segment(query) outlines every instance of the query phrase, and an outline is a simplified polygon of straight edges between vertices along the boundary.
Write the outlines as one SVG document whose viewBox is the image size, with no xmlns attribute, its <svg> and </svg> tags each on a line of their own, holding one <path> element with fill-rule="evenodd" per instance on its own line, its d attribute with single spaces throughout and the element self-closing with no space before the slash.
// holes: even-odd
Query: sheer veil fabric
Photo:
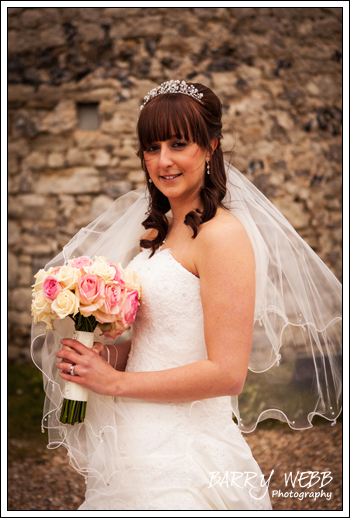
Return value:
<svg viewBox="0 0 350 518">
<path fill-rule="evenodd" d="M 260 420 L 274 418 L 287 422 L 292 429 L 304 429 L 312 427 L 312 419 L 316 414 L 334 422 L 341 412 L 342 368 L 342 300 L 341 285 L 334 275 L 303 240 L 273 204 L 233 166 L 226 163 L 228 193 L 224 201 L 225 207 L 241 221 L 247 232 L 254 250 L 256 266 L 256 294 L 254 331 L 248 376 L 242 394 L 231 398 L 232 408 L 240 429 L 245 432 L 253 431 Z M 32 326 L 32 359 L 43 372 L 46 396 L 42 426 L 49 431 L 49 448 L 66 446 L 72 466 L 86 476 L 90 472 L 89 461 L 97 444 L 103 440 L 105 453 L 100 458 L 99 472 L 103 473 L 104 457 L 111 470 L 111 455 L 118 466 L 118 452 L 115 448 L 118 431 L 109 425 L 104 427 L 104 419 L 112 410 L 128 420 L 121 401 L 117 406 L 112 398 L 90 393 L 88 406 L 94 419 L 102 425 L 96 430 L 88 420 L 83 424 L 71 426 L 62 425 L 59 420 L 64 382 L 59 376 L 56 367 L 56 353 L 60 348 L 60 339 L 74 335 L 73 322 L 69 319 L 54 321 L 55 331 L 47 331 L 43 322 Z M 144 188 L 131 192 L 117 199 L 107 211 L 86 227 L 80 230 L 46 268 L 62 265 L 72 258 L 82 255 L 107 257 L 111 262 L 120 262 L 125 268 L 139 250 L 139 240 L 144 231 L 142 223 L 148 210 L 149 196 Z M 95 339 L 102 340 L 97 329 Z"/>
</svg>

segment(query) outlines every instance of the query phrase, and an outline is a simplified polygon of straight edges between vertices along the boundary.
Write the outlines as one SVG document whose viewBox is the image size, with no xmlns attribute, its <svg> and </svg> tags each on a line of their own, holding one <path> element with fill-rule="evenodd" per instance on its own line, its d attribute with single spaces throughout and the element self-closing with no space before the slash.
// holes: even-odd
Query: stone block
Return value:
<svg viewBox="0 0 350 518">
<path fill-rule="evenodd" d="M 103 117 L 110 118 L 117 110 L 117 106 L 113 98 L 109 99 L 108 97 L 104 96 L 99 105 L 99 114 Z M 115 93 L 114 91 L 114 95 L 115 97 Z"/>
<path fill-rule="evenodd" d="M 188 53 L 188 48 L 189 50 L 188 44 L 186 38 L 180 38 L 176 29 L 168 29 L 165 33 L 162 29 L 161 32 L 162 36 L 160 41 L 157 46 L 157 50 L 165 52 L 170 53 L 171 56 L 176 56 L 185 57 Z"/>
<path fill-rule="evenodd" d="M 20 157 L 26 156 L 29 152 L 30 150 L 27 139 L 19 139 L 15 141 L 10 141 L 8 144 L 8 150 L 9 154 L 12 153 L 17 156 Z"/>
<path fill-rule="evenodd" d="M 152 89 L 157 87 L 158 83 L 155 82 L 148 79 L 139 79 L 131 88 L 132 95 L 134 99 L 138 99 L 141 101 L 148 92 Z M 136 118 L 135 120 L 135 125 L 136 123 Z"/>
<path fill-rule="evenodd" d="M 43 48 L 49 48 L 56 47 L 65 46 L 66 42 L 66 39 L 61 25 L 56 24 L 47 29 L 41 30 L 39 36 L 39 45 Z"/>
<path fill-rule="evenodd" d="M 141 169 L 141 162 L 139 158 L 135 155 L 135 151 L 128 157 L 130 158 L 122 159 L 120 162 L 120 167 L 119 165 L 120 170 L 126 171 L 133 170 L 137 170 Z"/>
<path fill-rule="evenodd" d="M 78 167 L 74 168 L 63 170 L 58 174 L 42 174 L 40 177 L 36 187 L 38 193 L 44 194 L 48 194 L 52 193 L 57 194 L 68 194 L 93 193 L 99 192 L 101 187 L 101 181 L 97 169 L 90 167 Z"/>
<path fill-rule="evenodd" d="M 69 97 L 71 97 L 78 102 L 83 103 L 101 103 L 99 108 L 101 114 L 101 106 L 102 102 L 107 101 L 105 102 L 110 102 L 112 106 L 116 109 L 116 105 L 114 101 L 117 92 L 116 88 L 99 87 L 101 88 L 91 88 L 91 90 L 83 91 L 79 91 L 69 94 Z"/>
<path fill-rule="evenodd" d="M 132 189 L 132 183 L 128 181 L 122 181 L 118 180 L 120 181 L 114 183 L 113 181 L 110 181 L 108 185 L 106 190 L 106 194 L 113 199 L 115 199 L 122 195 L 127 193 L 128 192 Z"/>
<path fill-rule="evenodd" d="M 19 171 L 19 167 L 17 155 L 13 154 L 8 154 L 8 171 L 9 175 L 14 175 Z"/>
<path fill-rule="evenodd" d="M 283 198 L 274 200 L 274 203 L 277 207 L 291 224 L 296 230 L 301 230 L 309 227 L 310 223 L 310 214 L 307 213 L 301 203 L 294 202 L 293 200 L 288 197 Z"/>
<path fill-rule="evenodd" d="M 127 19 L 127 20 L 132 17 L 138 17 L 142 8 L 139 7 L 135 8 L 128 8 L 108 7 L 104 8 L 103 7 L 103 12 L 104 16 L 107 16 L 116 19 L 116 20 Z"/>
<path fill-rule="evenodd" d="M 81 24 L 81 22 L 78 26 L 78 32 L 83 41 L 89 42 L 101 40 L 103 40 L 104 36 L 104 32 L 102 28 L 98 24 L 94 23 L 89 23 Z"/>
<path fill-rule="evenodd" d="M 11 103 L 26 103 L 33 94 L 34 90 L 33 86 L 25 84 L 10 84 L 8 87 L 8 102 L 11 107 Z"/>
<path fill-rule="evenodd" d="M 31 324 L 32 323 L 31 310 L 30 306 L 29 305 L 29 311 L 27 306 L 27 310 L 22 312 L 18 311 L 14 308 L 16 310 L 9 310 L 8 315 L 8 320 L 10 324 L 12 324 L 15 329 L 20 327 L 23 326 L 27 328 L 27 332 L 29 333 Z"/>
<path fill-rule="evenodd" d="M 113 155 L 127 159 L 131 157 L 135 157 L 138 145 L 136 141 L 134 141 L 124 140 L 124 141 L 120 147 L 114 147 L 113 151 Z"/>
<path fill-rule="evenodd" d="M 18 268 L 18 261 L 17 257 L 13 253 L 9 252 L 8 257 L 8 288 L 13 288 L 17 286 L 17 280 L 21 271 Z"/>
<path fill-rule="evenodd" d="M 325 199 L 331 199 L 335 197 L 339 197 L 340 198 L 342 194 L 342 178 L 340 177 L 332 180 L 328 182 L 324 185 L 324 189 L 323 194 Z"/>
<path fill-rule="evenodd" d="M 76 147 L 73 147 L 68 150 L 66 158 L 67 164 L 69 166 L 82 166 L 91 164 L 91 154 Z"/>
<path fill-rule="evenodd" d="M 73 146 L 73 140 L 72 136 L 62 135 L 44 134 L 40 134 L 31 141 L 31 145 L 32 149 L 39 151 L 48 152 L 56 152 L 65 151 Z"/>
<path fill-rule="evenodd" d="M 342 208 L 342 204 L 341 199 L 337 198 L 333 198 L 335 199 L 327 200 L 325 206 L 328 210 L 335 211 L 340 211 Z"/>
<path fill-rule="evenodd" d="M 108 152 L 107 152 L 103 149 L 98 149 L 95 154 L 94 162 L 94 166 L 99 167 L 105 167 L 109 165 L 110 164 L 110 160 L 111 158 Z"/>
<path fill-rule="evenodd" d="M 53 134 L 60 134 L 76 128 L 78 123 L 77 118 L 77 114 L 75 102 L 73 100 L 65 99 L 59 102 L 55 109 L 44 118 L 41 129 L 42 131 L 46 131 Z"/>
<path fill-rule="evenodd" d="M 21 26 L 24 27 L 36 28 L 43 20 L 44 22 L 43 15 L 43 14 L 40 9 L 30 8 L 32 9 L 26 9 L 21 15 Z"/>
<path fill-rule="evenodd" d="M 8 30 L 8 49 L 10 54 L 19 54 L 31 48 L 32 50 L 37 48 L 38 44 L 38 39 L 35 35 L 35 30 L 20 31 L 22 30 Z"/>
<path fill-rule="evenodd" d="M 26 157 L 25 158 L 22 163 L 22 167 L 25 169 L 38 170 L 42 169 L 46 166 L 47 162 L 47 158 L 46 154 L 40 151 L 33 151 Z"/>
<path fill-rule="evenodd" d="M 331 144 L 329 148 L 329 154 L 330 160 L 337 162 L 342 162 L 342 152 L 343 150 L 342 145 Z"/>
<path fill-rule="evenodd" d="M 54 169 L 63 168 L 65 165 L 65 158 L 63 154 L 59 152 L 54 152 L 49 154 L 47 163 L 49 167 Z"/>
<path fill-rule="evenodd" d="M 113 147 L 115 144 L 115 138 L 109 135 L 103 134 L 100 130 L 92 131 L 76 130 L 74 133 L 74 140 L 78 148 L 83 150 L 88 149 L 95 148 L 104 148 L 109 146 Z"/>
<path fill-rule="evenodd" d="M 28 193 L 33 192 L 35 183 L 34 174 L 31 170 L 27 169 L 24 169 L 17 178 L 18 178 L 19 182 L 18 188 L 17 192 L 24 193 Z"/>
<path fill-rule="evenodd" d="M 142 184 L 145 182 L 145 173 L 142 171 L 132 171 L 127 175 L 127 179 L 131 182 L 134 182 Z"/>
<path fill-rule="evenodd" d="M 31 309 L 32 291 L 31 287 L 24 288 L 26 287 L 20 287 L 10 291 L 9 296 L 9 308 L 16 311 L 21 312 L 27 312 L 30 314 Z"/>
<path fill-rule="evenodd" d="M 135 130 L 137 116 L 136 107 L 132 112 L 128 114 L 117 111 L 110 120 L 106 120 L 102 121 L 101 126 L 101 131 L 108 134 L 121 135 L 125 132 L 131 132 Z"/>
<path fill-rule="evenodd" d="M 50 203 L 46 197 L 36 194 L 25 194 L 17 197 L 17 201 L 20 206 L 23 207 L 23 213 L 26 217 L 26 219 L 33 220 L 39 219 L 42 215 L 45 209 L 46 204 Z"/>
<path fill-rule="evenodd" d="M 76 205 L 74 196 L 62 194 L 60 194 L 58 198 L 59 200 L 59 209 L 61 213 L 62 213 L 64 217 L 68 218 L 73 214 L 75 209 L 76 209 Z"/>
<path fill-rule="evenodd" d="M 10 195 L 8 198 L 8 218 L 13 219 L 21 218 L 23 214 L 23 206 L 18 203 L 17 191 L 16 190 L 16 195 L 12 196 Z"/>
<path fill-rule="evenodd" d="M 29 265 L 22 265 L 19 269 L 18 285 L 21 286 L 30 286 L 34 283 L 34 279 L 32 273 L 32 267 Z"/>
<path fill-rule="evenodd" d="M 113 201 L 111 197 L 103 195 L 101 195 L 94 199 L 91 205 L 90 215 L 90 219 L 93 220 L 95 219 L 103 213 L 109 208 Z"/>
<path fill-rule="evenodd" d="M 118 157 L 112 157 L 110 161 L 109 165 L 111 168 L 115 168 L 119 166 L 120 161 Z"/>
<path fill-rule="evenodd" d="M 57 249 L 56 242 L 38 242 L 36 238 L 30 245 L 26 244 L 25 240 L 21 241 L 21 249 L 30 254 L 34 257 L 35 256 L 48 256 L 53 254 Z"/>
<path fill-rule="evenodd" d="M 29 108 L 40 109 L 47 109 L 52 110 L 59 102 L 62 96 L 62 91 L 60 87 L 49 85 L 51 84 L 44 84 L 49 81 L 51 77 L 47 77 L 44 83 L 39 85 L 37 89 L 33 91 L 32 95 L 28 98 L 26 106 Z"/>
<path fill-rule="evenodd" d="M 8 223 L 8 246 L 12 246 L 17 244 L 19 240 L 21 232 L 20 227 L 18 223 L 12 220 L 11 219 Z"/>
<path fill-rule="evenodd" d="M 223 151 L 230 152 L 232 152 L 235 146 L 235 142 L 234 135 L 231 134 L 233 133 L 224 133 L 223 135 L 223 139 L 221 143 Z"/>
<path fill-rule="evenodd" d="M 19 261 L 21 265 L 32 265 L 32 259 L 30 255 L 25 254 L 21 254 L 19 257 Z M 37 268 L 39 269 L 35 271 L 37 271 L 41 268 Z"/>
</svg>

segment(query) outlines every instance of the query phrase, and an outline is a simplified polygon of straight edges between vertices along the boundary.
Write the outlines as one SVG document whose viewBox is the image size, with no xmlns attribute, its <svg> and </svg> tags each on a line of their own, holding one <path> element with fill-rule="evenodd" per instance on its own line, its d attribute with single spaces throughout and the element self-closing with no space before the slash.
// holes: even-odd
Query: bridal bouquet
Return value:
<svg viewBox="0 0 350 518">
<path fill-rule="evenodd" d="M 129 269 L 123 269 L 120 264 L 110 264 L 105 257 L 96 257 L 93 262 L 89 256 L 82 256 L 71 260 L 66 265 L 46 270 L 40 269 L 35 276 L 36 281 L 33 286 L 32 301 L 32 314 L 35 324 L 40 321 L 45 322 L 47 329 L 54 330 L 53 321 L 57 319 L 72 318 L 75 324 L 75 338 L 88 347 L 92 348 L 95 327 L 99 326 L 103 334 L 107 337 L 115 339 L 125 331 L 135 319 L 141 293 L 141 288 L 135 272 Z M 84 422 L 88 395 L 88 389 L 74 383 L 67 382 L 65 389 L 60 421 L 66 423 Z"/>
</svg>

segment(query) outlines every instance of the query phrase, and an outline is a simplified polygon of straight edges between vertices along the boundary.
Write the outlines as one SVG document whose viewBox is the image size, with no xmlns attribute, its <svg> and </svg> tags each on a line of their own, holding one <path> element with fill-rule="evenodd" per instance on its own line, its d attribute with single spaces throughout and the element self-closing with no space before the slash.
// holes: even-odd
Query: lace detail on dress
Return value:
<svg viewBox="0 0 350 518">
<path fill-rule="evenodd" d="M 129 265 L 137 274 L 142 284 L 142 299 L 132 331 L 132 347 L 127 366 L 127 371 L 139 371 L 160 370 L 180 366 L 207 358 L 204 336 L 203 313 L 200 292 L 200 280 L 173 258 L 170 249 L 166 248 L 157 251 L 153 257 L 148 259 L 150 252 L 146 250 L 140 253 Z"/>
<path fill-rule="evenodd" d="M 241 432 L 232 419 L 231 397 L 227 396 L 190 402 L 161 402 L 124 398 L 116 399 L 114 416 L 105 427 L 109 432 L 104 435 L 103 458 L 97 451 L 90 463 L 98 472 L 110 469 L 110 473 L 103 481 L 90 470 L 85 503 L 79 509 L 84 510 L 230 510 L 271 509 L 268 495 L 263 496 L 266 488 L 260 488 L 261 473 Z M 137 255 L 129 265 L 137 274 L 142 284 L 142 299 L 132 331 L 132 346 L 126 369 L 130 372 L 160 370 L 168 369 L 208 358 L 204 337 L 203 314 L 199 279 L 187 270 L 173 258 L 170 249 L 159 249 L 150 259 L 150 252 L 146 250 Z M 254 491 L 250 493 L 251 485 L 238 487 L 223 483 L 211 485 L 213 474 L 218 471 L 222 478 L 226 472 L 250 472 L 257 473 L 256 481 L 251 481 Z M 254 499 L 255 495 L 263 497 L 261 501 Z M 101 457 L 107 465 L 102 467 Z M 90 412 L 94 408 L 89 404 Z"/>
</svg>

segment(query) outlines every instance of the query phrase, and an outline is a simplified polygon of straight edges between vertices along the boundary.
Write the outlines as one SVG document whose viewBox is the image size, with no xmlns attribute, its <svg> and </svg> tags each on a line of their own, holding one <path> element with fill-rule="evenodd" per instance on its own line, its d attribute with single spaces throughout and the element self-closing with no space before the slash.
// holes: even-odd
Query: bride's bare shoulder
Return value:
<svg viewBox="0 0 350 518">
<path fill-rule="evenodd" d="M 202 238 L 217 232 L 224 233 L 227 231 L 233 231 L 241 229 L 245 229 L 241 223 L 238 218 L 225 209 L 218 208 L 215 216 L 210 220 L 201 225 L 200 230 L 200 234 L 202 234 Z"/>
<path fill-rule="evenodd" d="M 225 248 L 229 245 L 237 247 L 238 243 L 244 247 L 250 248 L 251 246 L 248 236 L 244 227 L 237 217 L 226 210 L 219 207 L 215 216 L 215 217 L 201 225 L 199 234 L 198 235 L 198 244 L 203 247 L 213 246 L 219 248 L 223 247 Z"/>
<path fill-rule="evenodd" d="M 255 263 L 254 252 L 248 235 L 242 223 L 232 214 L 223 210 L 219 210 L 213 219 L 201 225 L 200 231 L 195 241 L 197 241 L 195 248 L 195 263 L 198 273 L 202 280 L 208 279 L 212 275 L 213 269 L 228 279 L 232 275 L 241 274 L 250 279 L 254 275 L 255 267 Z"/>
</svg>

